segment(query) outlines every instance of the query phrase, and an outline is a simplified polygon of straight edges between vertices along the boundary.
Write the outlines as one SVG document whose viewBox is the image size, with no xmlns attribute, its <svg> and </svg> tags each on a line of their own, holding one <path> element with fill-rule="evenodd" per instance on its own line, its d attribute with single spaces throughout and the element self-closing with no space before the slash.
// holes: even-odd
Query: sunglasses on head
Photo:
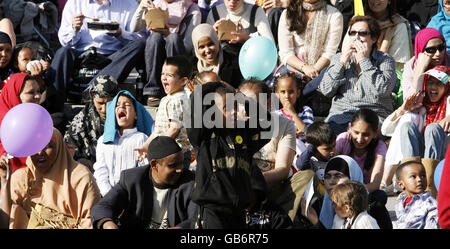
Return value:
<svg viewBox="0 0 450 249">
<path fill-rule="evenodd" d="M 360 36 L 367 36 L 371 34 L 371 32 L 369 31 L 359 31 L 351 30 L 348 32 L 349 36 L 355 36 L 357 34 Z"/>
<path fill-rule="evenodd" d="M 446 47 L 444 43 L 441 43 L 441 44 L 437 46 L 429 47 L 424 48 L 424 51 L 430 54 L 434 54 L 438 49 L 441 53 Z"/>
</svg>

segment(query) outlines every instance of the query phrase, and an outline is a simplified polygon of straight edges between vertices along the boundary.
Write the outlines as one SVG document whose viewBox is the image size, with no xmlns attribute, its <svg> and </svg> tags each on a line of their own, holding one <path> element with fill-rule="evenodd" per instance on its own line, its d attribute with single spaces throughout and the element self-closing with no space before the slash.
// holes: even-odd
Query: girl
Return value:
<svg viewBox="0 0 450 249">
<path fill-rule="evenodd" d="M 103 134 L 98 140 L 97 144 L 96 161 L 94 165 L 94 176 L 99 186 L 101 195 L 105 196 L 112 187 L 119 181 L 121 171 L 125 169 L 134 167 L 139 164 L 137 161 L 137 153 L 133 150 L 142 146 L 152 132 L 153 120 L 143 105 L 136 101 L 132 94 L 125 90 L 121 90 L 112 101 L 107 103 L 106 120 Z"/>
<path fill-rule="evenodd" d="M 422 74 L 428 70 L 438 65 L 450 66 L 450 54 L 446 50 L 446 41 L 443 35 L 437 30 L 433 28 L 424 28 L 418 32 L 415 38 L 415 55 L 404 66 L 404 71 L 402 76 L 403 100 L 406 101 L 408 97 L 412 96 L 415 93 L 422 90 L 423 82 L 419 82 L 419 79 Z"/>
<path fill-rule="evenodd" d="M 363 181 L 370 194 L 379 190 L 384 166 L 385 157 L 387 149 L 386 145 L 382 140 L 378 138 L 378 117 L 374 111 L 367 109 L 361 109 L 354 114 L 347 132 L 341 133 L 336 140 L 336 153 L 340 155 L 347 155 L 353 158 L 357 162 L 363 173 Z"/>
<path fill-rule="evenodd" d="M 378 50 L 391 55 L 394 59 L 396 63 L 396 70 L 401 71 L 405 63 L 411 58 L 413 51 L 409 26 L 409 22 L 403 17 L 397 13 L 396 6 L 397 0 L 370 0 L 364 1 L 365 5 L 365 10 L 367 14 L 375 18 L 379 22 L 381 34 L 377 42 Z"/>
<path fill-rule="evenodd" d="M 415 160 L 421 160 L 426 170 L 428 183 L 427 190 L 430 190 L 432 196 L 436 197 L 436 190 L 433 183 L 433 174 L 435 168 L 444 155 L 444 149 L 447 144 L 446 139 L 446 135 L 450 130 L 450 117 L 447 112 L 448 101 L 448 81 L 450 73 L 450 68 L 445 66 L 437 66 L 427 71 L 421 78 L 424 86 L 420 85 L 426 97 L 422 97 L 423 93 L 418 92 L 409 97 L 401 106 L 386 119 L 382 126 L 381 130 L 383 135 L 392 137 L 386 157 L 386 168 L 383 179 L 384 186 L 390 185 L 398 163 L 406 158 L 415 157 L 419 157 Z M 419 100 L 423 98 L 422 102 Z"/>
<path fill-rule="evenodd" d="M 313 123 L 314 121 L 313 111 L 310 107 L 303 105 L 302 98 L 299 97 L 302 95 L 302 86 L 300 80 L 293 74 L 288 73 L 277 78 L 275 82 L 275 92 L 281 103 L 283 107 L 277 111 L 278 114 L 286 117 L 295 122 L 297 137 L 302 136 L 303 138 L 306 127 Z"/>
<path fill-rule="evenodd" d="M 12 75 L 7 79 L 5 81 L 5 85 L 1 91 L 0 98 L 0 126 L 3 119 L 7 112 L 15 106 L 24 103 L 31 103 L 40 104 L 41 94 L 39 86 L 36 80 L 31 76 L 25 73 L 17 73 Z M 17 169 L 21 168 L 26 167 L 26 158 L 19 158 L 15 157 L 11 159 L 12 167 L 13 174 Z M 0 155 L 6 152 L 5 151 L 0 141 Z"/>
<path fill-rule="evenodd" d="M 317 77 L 322 69 L 329 65 L 331 59 L 335 54 L 341 40 L 343 25 L 343 18 L 341 13 L 335 8 L 330 5 L 324 0 L 291 0 L 287 8 L 283 12 L 280 18 L 278 30 L 279 53 L 281 62 L 291 70 L 300 72 L 310 79 Z"/>
<path fill-rule="evenodd" d="M 331 192 L 330 198 L 336 213 L 333 223 L 333 229 L 379 229 L 377 222 L 374 218 L 367 213 L 368 205 L 368 198 L 367 191 L 363 184 L 355 181 L 349 181 L 349 182 L 337 185 Z"/>
</svg>

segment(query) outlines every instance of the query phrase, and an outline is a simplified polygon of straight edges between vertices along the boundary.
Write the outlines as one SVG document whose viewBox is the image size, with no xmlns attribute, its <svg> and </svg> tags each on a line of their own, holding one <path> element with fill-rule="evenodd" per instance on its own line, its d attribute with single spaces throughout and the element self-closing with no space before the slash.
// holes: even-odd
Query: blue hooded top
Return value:
<svg viewBox="0 0 450 249">
<path fill-rule="evenodd" d="M 106 108 L 106 119 L 104 127 L 103 144 L 114 143 L 115 139 L 118 134 L 118 128 L 116 120 L 115 110 L 119 96 L 124 95 L 130 98 L 134 101 L 136 109 L 137 116 L 136 127 L 139 132 L 142 132 L 148 136 L 153 132 L 154 122 L 151 116 L 142 104 L 136 100 L 130 92 L 125 90 L 121 90 L 117 94 L 112 101 L 108 102 Z"/>
</svg>

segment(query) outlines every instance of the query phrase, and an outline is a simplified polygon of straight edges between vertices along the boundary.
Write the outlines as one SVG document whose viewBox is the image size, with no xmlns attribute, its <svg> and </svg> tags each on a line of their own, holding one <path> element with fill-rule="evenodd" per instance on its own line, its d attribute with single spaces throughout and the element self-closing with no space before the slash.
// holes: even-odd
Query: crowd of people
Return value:
<svg viewBox="0 0 450 249">
<path fill-rule="evenodd" d="M 0 2 L 0 123 L 11 108 L 24 103 L 39 104 L 49 112 L 53 121 L 53 134 L 47 146 L 36 154 L 25 157 L 11 157 L 0 142 L 0 228 L 21 229 L 33 228 L 154 229 L 181 228 L 194 229 L 401 229 L 450 228 L 450 171 L 449 150 L 450 117 L 447 113 L 450 72 L 450 1 L 362 0 L 364 15 L 355 15 L 354 0 L 86 0 Z M 245 41 L 261 35 L 278 48 L 278 62 L 272 73 L 263 79 L 242 76 L 239 55 Z M 17 20 L 17 5 L 28 11 L 34 7 L 46 10 L 48 22 Z M 143 81 L 142 96 L 120 87 L 134 69 Z M 164 10 L 165 26 L 158 29 L 151 25 L 150 11 L 154 9 Z M 72 118 L 66 114 L 65 103 L 79 100 L 85 107 Z M 386 208 L 388 196 L 397 196 L 394 220 Z M 443 164 L 440 183 L 435 182 L 435 172 L 439 163 Z M 225 39 L 222 32 L 231 22 L 235 27 Z M 35 35 L 30 34 L 28 25 L 34 26 Z M 87 70 L 94 70 L 92 75 L 82 74 Z M 82 98 L 74 101 L 73 92 Z M 152 117 L 148 108 L 156 110 Z M 50 31 L 54 20 L 58 24 Z"/>
</svg>

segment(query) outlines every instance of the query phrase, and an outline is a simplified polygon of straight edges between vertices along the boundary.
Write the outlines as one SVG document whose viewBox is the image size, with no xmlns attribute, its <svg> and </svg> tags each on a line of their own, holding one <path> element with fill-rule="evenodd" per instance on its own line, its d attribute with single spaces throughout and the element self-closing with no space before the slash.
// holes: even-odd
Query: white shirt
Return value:
<svg viewBox="0 0 450 249">
<path fill-rule="evenodd" d="M 159 189 L 155 187 L 153 187 L 153 201 L 152 218 L 151 223 L 149 227 L 151 229 L 167 229 L 168 227 L 167 209 L 168 203 L 168 196 L 169 189 Z"/>
<path fill-rule="evenodd" d="M 122 136 L 117 136 L 113 144 L 103 144 L 103 135 L 98 139 L 97 146 L 96 161 L 93 166 L 94 170 L 94 176 L 102 196 L 105 196 L 112 187 L 120 181 L 120 174 L 122 170 L 144 165 L 148 163 L 147 160 L 143 160 L 138 164 L 136 160 L 138 152 L 133 150 L 142 146 L 148 138 L 148 136 L 141 132 L 137 131 L 137 127 L 132 129 L 125 129 Z"/>
<path fill-rule="evenodd" d="M 378 225 L 376 220 L 365 211 L 364 211 L 357 216 L 351 228 L 352 229 L 380 229 Z M 343 219 L 341 218 L 336 214 L 334 218 L 333 225 L 332 229 L 347 229 L 347 224 L 352 221 L 349 219 Z M 344 222 L 347 221 L 346 223 Z"/>
</svg>

